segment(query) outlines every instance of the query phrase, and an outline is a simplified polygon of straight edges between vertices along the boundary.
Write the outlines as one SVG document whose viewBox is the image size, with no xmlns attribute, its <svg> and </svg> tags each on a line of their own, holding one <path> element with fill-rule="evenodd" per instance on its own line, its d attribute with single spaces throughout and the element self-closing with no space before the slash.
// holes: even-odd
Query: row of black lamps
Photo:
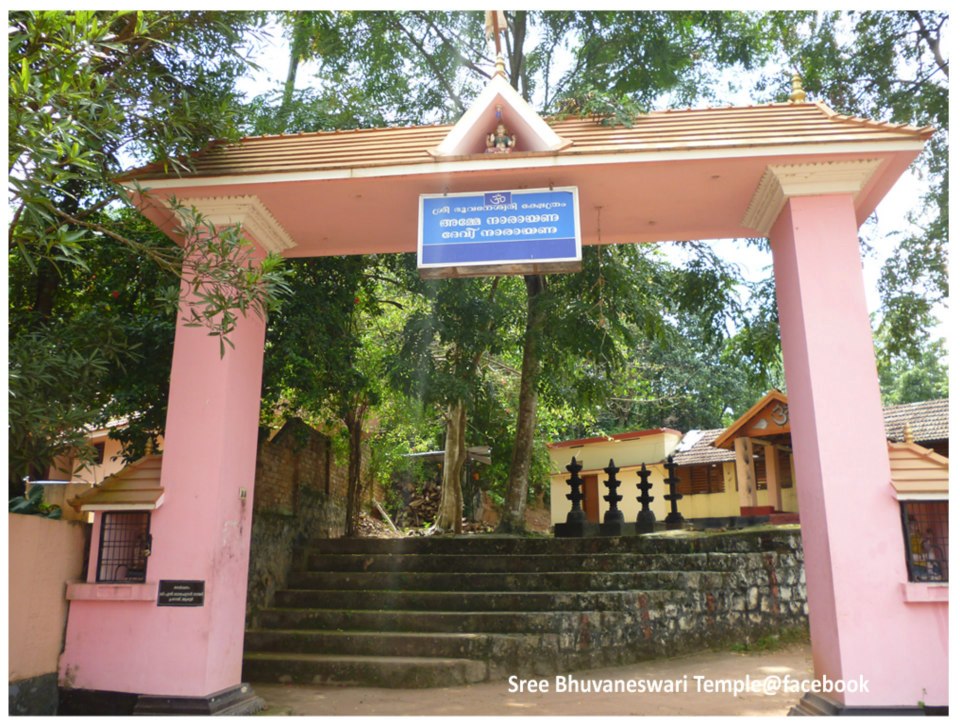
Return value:
<svg viewBox="0 0 960 725">
<path fill-rule="evenodd" d="M 597 533 L 604 535 L 644 534 L 654 532 L 656 517 L 650 506 L 654 499 L 650 492 L 653 485 L 649 480 L 651 473 L 643 463 L 637 473 L 641 480 L 636 485 L 640 492 L 636 499 L 641 505 L 635 525 L 631 526 L 626 523 L 618 504 L 624 497 L 617 492 L 622 482 L 615 477 L 619 470 L 611 458 L 608 466 L 603 469 L 607 476 L 603 484 L 609 491 L 603 498 L 609 504 L 604 516 L 603 523 L 599 525 Z M 571 502 L 571 509 L 567 516 L 565 524 L 558 524 L 555 528 L 556 536 L 585 536 L 591 533 L 591 526 L 581 505 L 584 495 L 581 488 L 585 482 L 579 475 L 583 467 L 573 456 L 566 469 L 572 475 L 566 480 L 572 491 L 565 496 Z M 684 496 L 676 491 L 679 479 L 676 475 L 677 465 L 669 455 L 665 465 L 668 474 L 664 481 L 670 490 L 663 498 L 670 502 L 671 510 L 664 520 L 665 529 L 678 529 L 682 527 L 684 520 L 677 507 L 677 501 Z"/>
</svg>

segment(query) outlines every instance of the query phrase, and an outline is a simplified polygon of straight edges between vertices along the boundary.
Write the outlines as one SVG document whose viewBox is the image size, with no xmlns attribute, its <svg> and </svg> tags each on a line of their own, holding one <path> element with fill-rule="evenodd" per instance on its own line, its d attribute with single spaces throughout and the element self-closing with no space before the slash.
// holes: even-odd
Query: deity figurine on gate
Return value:
<svg viewBox="0 0 960 725">
<path fill-rule="evenodd" d="M 504 124 L 499 122 L 494 133 L 488 134 L 486 140 L 486 153 L 508 153 L 512 151 L 516 142 L 516 137 L 508 134 Z"/>
</svg>

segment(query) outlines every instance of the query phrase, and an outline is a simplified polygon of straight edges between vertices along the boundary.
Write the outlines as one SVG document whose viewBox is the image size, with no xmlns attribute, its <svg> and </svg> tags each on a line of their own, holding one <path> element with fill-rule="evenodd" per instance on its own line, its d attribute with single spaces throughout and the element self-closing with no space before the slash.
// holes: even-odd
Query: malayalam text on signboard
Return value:
<svg viewBox="0 0 960 725">
<path fill-rule="evenodd" d="M 421 195 L 418 253 L 418 266 L 423 277 L 478 276 L 486 274 L 517 274 L 578 271 L 582 262 L 577 189 L 573 187 L 562 188 Z"/>
<path fill-rule="evenodd" d="M 205 582 L 201 580 L 159 580 L 157 606 L 184 607 L 198 607 L 203 606 L 205 593 Z"/>
</svg>

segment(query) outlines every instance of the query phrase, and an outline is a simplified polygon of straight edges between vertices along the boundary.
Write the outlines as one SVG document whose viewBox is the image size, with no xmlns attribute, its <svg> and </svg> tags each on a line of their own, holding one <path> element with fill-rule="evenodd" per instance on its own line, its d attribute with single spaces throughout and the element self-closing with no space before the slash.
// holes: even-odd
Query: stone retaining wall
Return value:
<svg viewBox="0 0 960 725">
<path fill-rule="evenodd" d="M 808 630 L 806 588 L 800 531 L 790 529 L 760 533 L 729 533 L 688 540 L 647 537 L 643 551 L 664 554 L 664 562 L 681 557 L 685 560 L 674 592 L 624 593 L 625 602 L 614 611 L 584 613 L 556 640 L 556 658 L 564 670 L 625 664 L 643 659 L 754 641 L 761 637 Z"/>
</svg>

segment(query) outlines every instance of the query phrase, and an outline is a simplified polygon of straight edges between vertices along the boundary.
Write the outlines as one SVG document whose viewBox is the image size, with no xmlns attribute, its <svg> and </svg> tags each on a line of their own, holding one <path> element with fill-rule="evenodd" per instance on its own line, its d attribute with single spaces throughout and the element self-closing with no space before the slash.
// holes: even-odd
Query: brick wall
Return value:
<svg viewBox="0 0 960 725">
<path fill-rule="evenodd" d="M 292 562 L 294 546 L 316 538 L 334 538 L 344 535 L 347 461 L 339 462 L 333 453 L 330 439 L 299 420 L 292 419 L 272 437 L 265 431 L 261 432 L 258 448 L 254 493 L 247 605 L 248 623 L 254 623 L 258 611 L 269 604 L 276 590 L 283 587 Z"/>
</svg>

